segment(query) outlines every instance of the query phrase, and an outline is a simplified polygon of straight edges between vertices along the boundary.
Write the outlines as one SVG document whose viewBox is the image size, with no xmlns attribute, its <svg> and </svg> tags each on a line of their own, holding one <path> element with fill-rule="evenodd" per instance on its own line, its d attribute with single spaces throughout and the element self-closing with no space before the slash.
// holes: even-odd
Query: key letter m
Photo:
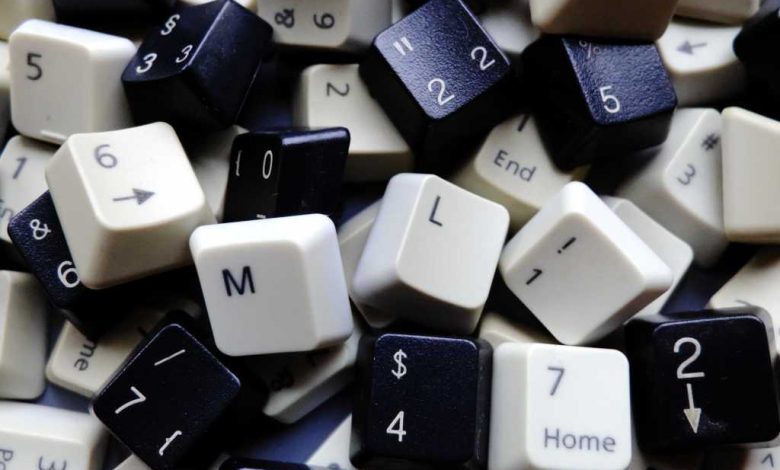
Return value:
<svg viewBox="0 0 780 470">
<path fill-rule="evenodd" d="M 244 295 L 247 283 L 252 294 L 254 294 L 255 290 L 251 270 L 249 266 L 244 266 L 242 272 L 240 286 L 228 269 L 223 269 L 222 273 L 227 294 L 230 298 L 232 295 L 232 290 L 231 285 L 237 291 L 238 295 Z"/>
</svg>

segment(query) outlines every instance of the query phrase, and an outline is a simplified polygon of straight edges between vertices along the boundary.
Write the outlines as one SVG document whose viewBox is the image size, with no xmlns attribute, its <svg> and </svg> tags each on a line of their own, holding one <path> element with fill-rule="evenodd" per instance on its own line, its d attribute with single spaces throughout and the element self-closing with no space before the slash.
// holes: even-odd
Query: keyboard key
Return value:
<svg viewBox="0 0 780 470">
<path fill-rule="evenodd" d="M 733 41 L 741 29 L 737 26 L 728 26 L 688 21 L 677 19 L 671 23 L 662 37 L 656 42 L 666 69 L 671 77 L 680 106 L 690 106 L 708 104 L 733 99 L 746 91 L 746 76 L 744 67 L 733 52 Z"/>
<path fill-rule="evenodd" d="M 46 319 L 47 305 L 34 277 L 24 273 L 9 271 L 0 271 L 0 296 L 3 300 L 0 310 L 0 399 L 35 399 L 43 393 L 45 386 L 43 372 L 45 364 L 46 344 Z M 5 449 L 7 443 L 0 438 Z M 0 435 L 2 435 L 2 424 L 0 424 Z"/>
<path fill-rule="evenodd" d="M 15 29 L 25 21 L 29 19 L 36 18 L 43 20 L 53 21 L 55 13 L 52 4 L 51 0 L 0 0 L 0 10 L 4 13 L 0 18 L 0 40 L 7 40 Z"/>
<path fill-rule="evenodd" d="M 584 184 L 575 182 L 568 184 L 552 199 L 505 246 L 499 265 L 501 274 L 508 287 L 561 344 L 576 345 L 590 343 L 605 336 L 670 288 L 673 282 L 673 275 L 669 267 L 616 215 Z"/>
<path fill-rule="evenodd" d="M 16 30 L 9 41 L 10 55 L 12 121 L 22 135 L 60 145 L 73 133 L 98 132 L 128 127 L 132 123 L 125 94 L 117 84 L 124 68 L 135 52 L 135 46 L 128 39 L 87 30 L 38 20 L 29 20 Z"/>
<path fill-rule="evenodd" d="M 257 0 L 233 0 L 238 4 L 251 11 L 255 11 L 257 7 Z M 201 5 L 209 2 L 214 0 L 179 0 L 182 4 L 190 6 Z"/>
<path fill-rule="evenodd" d="M 706 453 L 700 451 L 664 452 L 648 452 L 641 449 L 637 441 L 635 432 L 636 422 L 633 422 L 634 427 L 632 457 L 631 462 L 627 470 L 680 470 L 703 469 L 702 463 Z"/>
<path fill-rule="evenodd" d="M 630 201 L 624 199 L 609 197 L 604 197 L 604 201 L 622 221 L 644 241 L 672 271 L 674 278 L 672 285 L 668 290 L 642 309 L 635 315 L 648 315 L 660 313 L 664 306 L 687 272 L 693 260 L 693 251 L 689 245 L 659 224 Z"/>
<path fill-rule="evenodd" d="M 542 329 L 512 321 L 495 312 L 487 312 L 483 316 L 479 329 L 479 338 L 489 342 L 494 349 L 505 343 L 543 343 L 554 344 L 558 343 L 547 332 Z"/>
<path fill-rule="evenodd" d="M 152 470 L 135 455 L 132 454 L 119 464 L 112 470 Z"/>
<path fill-rule="evenodd" d="M 771 111 L 780 100 L 780 88 L 778 88 L 778 60 L 771 54 L 767 54 L 780 38 L 780 2 L 772 0 L 767 1 L 762 8 L 758 10 L 759 1 L 753 0 L 744 1 L 740 4 L 749 3 L 753 12 L 759 11 L 743 24 L 742 28 L 734 41 L 733 48 L 735 53 L 747 70 L 749 79 L 748 89 L 756 105 L 770 105 L 767 109 Z"/>
<path fill-rule="evenodd" d="M 329 470 L 322 467 L 310 466 L 304 464 L 250 459 L 233 457 L 227 460 L 220 465 L 219 470 Z"/>
<path fill-rule="evenodd" d="M 216 222 L 175 131 L 166 123 L 156 123 L 118 131 L 72 136 L 57 152 L 47 167 L 46 179 L 81 282 L 87 287 L 95 289 L 104 288 L 186 265 L 192 262 L 186 243 L 192 231 L 198 226 Z"/>
<path fill-rule="evenodd" d="M 703 266 L 711 266 L 717 262 L 727 245 L 723 224 L 721 164 L 721 117 L 717 111 L 710 109 L 684 109 L 676 112 L 668 139 L 653 158 L 651 162 L 626 180 L 615 195 L 630 200 L 655 220 L 689 244 L 693 249 L 696 263 Z"/>
<path fill-rule="evenodd" d="M 262 59 L 268 52 L 272 31 L 271 26 L 232 0 L 220 0 L 202 5 L 182 9 L 172 15 L 146 38 L 124 71 L 122 79 L 135 122 L 145 123 L 164 121 L 180 127 L 223 128 L 235 123 L 259 69 Z"/>
<path fill-rule="evenodd" d="M 392 312 L 406 319 L 444 332 L 466 334 L 474 331 L 487 298 L 508 228 L 509 216 L 503 207 L 459 188 L 433 175 L 415 174 L 400 174 L 391 179 L 354 275 L 352 290 L 357 302 L 385 312 Z"/>
<path fill-rule="evenodd" d="M 359 371 L 358 398 L 354 409 L 352 435 L 352 464 L 359 468 L 413 467 L 460 469 L 486 467 L 492 347 L 482 340 L 385 334 L 375 339 L 365 340 L 361 343 L 358 362 Z"/>
<path fill-rule="evenodd" d="M 378 35 L 366 58 L 360 65 L 360 74 L 374 97 L 383 107 L 392 121 L 414 151 L 422 168 L 448 167 L 452 164 L 451 151 L 462 151 L 463 144 L 478 136 L 508 116 L 514 106 L 513 91 L 515 80 L 508 60 L 493 42 L 467 7 L 459 0 L 431 0 L 400 21 Z"/>
<path fill-rule="evenodd" d="M 486 32 L 491 36 L 499 48 L 511 59 L 513 63 L 520 59 L 522 52 L 534 41 L 539 37 L 540 31 L 532 24 L 530 11 L 527 2 L 519 2 L 512 0 L 491 0 L 489 9 L 479 15 L 479 19 Z"/>
<path fill-rule="evenodd" d="M 780 465 L 780 447 L 775 446 L 767 448 L 745 449 L 723 449 L 712 452 L 705 461 L 701 468 L 708 470 L 768 470 L 776 468 L 776 465 Z"/>
<path fill-rule="evenodd" d="M 375 36 L 390 25 L 391 10 L 389 1 L 362 0 L 321 0 L 314 2 L 303 0 L 266 0 L 258 2 L 257 15 L 274 26 L 274 39 L 278 45 L 310 49 L 321 54 L 327 51 L 336 51 L 358 53 L 364 53 Z"/>
<path fill-rule="evenodd" d="M 455 184 L 506 207 L 510 214 L 512 229 L 519 229 L 551 198 L 567 183 L 579 176 L 577 172 L 563 172 L 554 165 L 544 147 L 540 138 L 535 119 L 528 114 L 523 114 L 509 119 L 493 129 L 476 154 L 452 179 Z"/>
<path fill-rule="evenodd" d="M 487 8 L 489 1 L 487 0 L 463 0 L 463 3 L 473 12 L 477 14 L 483 13 Z M 408 4 L 408 8 L 413 9 L 419 8 L 421 6 L 428 0 L 403 0 Z"/>
<path fill-rule="evenodd" d="M 230 222 L 317 213 L 333 216 L 337 213 L 345 163 L 350 143 L 350 132 L 344 128 L 292 130 L 256 132 L 238 136 L 235 140 L 231 151 L 230 170 L 225 199 L 225 221 Z"/>
<path fill-rule="evenodd" d="M 53 0 L 54 5 L 58 20 L 62 20 L 63 15 L 70 18 L 84 17 L 94 15 L 120 14 L 125 15 L 146 15 L 152 13 L 160 13 L 170 9 L 176 0 L 113 0 L 110 2 L 106 2 L 99 0 Z"/>
<path fill-rule="evenodd" d="M 100 422 L 88 414 L 39 405 L 4 401 L 0 403 L 0 440 L 3 444 L 0 454 L 0 462 L 6 468 L 50 469 L 63 470 L 68 469 L 101 470 L 108 436 Z"/>
<path fill-rule="evenodd" d="M 500 345 L 495 351 L 492 387 L 490 437 L 490 470 L 510 470 L 519 468 L 540 469 L 580 469 L 623 470 L 629 463 L 632 454 L 631 417 L 628 362 L 622 353 L 612 350 L 549 345 L 512 343 Z"/>
<path fill-rule="evenodd" d="M 352 420 L 351 413 L 336 429 L 335 428 L 307 460 L 307 465 L 321 466 L 328 469 L 337 470 L 355 470 L 350 461 L 350 451 Z"/>
<path fill-rule="evenodd" d="M 263 409 L 264 414 L 282 423 L 291 424 L 302 418 L 349 385 L 354 377 L 354 365 L 362 332 L 356 322 L 354 332 L 345 343 L 328 348 L 302 353 L 296 353 L 269 355 L 251 359 L 249 367 L 255 370 L 270 391 L 269 398 Z"/>
<path fill-rule="evenodd" d="M 739 308 L 727 310 L 695 312 L 635 319 L 626 326 L 626 339 L 632 374 L 632 399 L 640 447 L 650 450 L 694 449 L 718 445 L 769 441 L 778 436 L 780 429 L 775 379 L 768 333 L 771 323 L 766 313 L 754 308 Z"/>
<path fill-rule="evenodd" d="M 295 124 L 306 127 L 326 127 L 343 126 L 349 129 L 351 138 L 344 176 L 345 181 L 356 182 L 387 180 L 395 174 L 411 170 L 413 165 L 413 156 L 409 147 L 390 121 L 381 107 L 370 95 L 366 86 L 358 75 L 358 66 L 353 64 L 343 65 L 329 65 L 323 64 L 312 66 L 304 70 L 297 93 Z"/>
<path fill-rule="evenodd" d="M 740 108 L 731 107 L 723 110 L 723 207 L 726 236 L 732 241 L 752 243 L 780 243 L 780 220 L 774 202 L 780 194 L 776 189 L 776 182 L 772 176 L 776 171 L 780 171 L 780 163 L 776 163 L 776 150 L 780 140 L 780 122 Z"/>
<path fill-rule="evenodd" d="M 341 275 L 342 269 L 335 228 L 331 220 L 321 214 L 308 215 L 201 227 L 193 233 L 190 242 L 216 344 L 223 353 L 233 356 L 242 356 L 314 350 L 343 343 L 352 334 L 353 326 L 345 281 Z"/>
<path fill-rule="evenodd" d="M 633 3 L 596 0 L 529 0 L 533 22 L 543 33 L 610 38 L 644 40 L 655 40 L 662 35 L 670 21 L 677 5 L 677 0 L 653 0 L 640 3 Z"/>
<path fill-rule="evenodd" d="M 57 148 L 21 136 L 17 136 L 10 139 L 0 155 L 0 239 L 6 247 L 10 247 L 11 239 L 8 232 L 9 222 L 13 217 L 46 191 L 46 183 L 44 174 L 46 166 Z"/>
<path fill-rule="evenodd" d="M 762 0 L 680 0 L 675 13 L 680 16 L 728 24 L 741 24 L 757 12 Z"/>
<path fill-rule="evenodd" d="M 362 314 L 363 318 L 373 330 L 385 328 L 397 320 L 398 316 L 390 312 L 384 312 L 360 303 L 353 289 L 353 283 L 354 275 L 380 207 L 381 201 L 377 201 L 364 209 L 344 223 L 338 229 L 338 238 L 345 278 L 349 294 L 355 308 Z"/>
<path fill-rule="evenodd" d="M 8 69 L 9 55 L 8 47 L 7 43 L 0 40 L 0 147 L 4 146 L 6 131 L 9 125 L 10 113 L 10 73 Z"/>
<path fill-rule="evenodd" d="M 672 84 L 654 45 L 584 39 L 575 37 L 547 36 L 537 41 L 525 51 L 523 65 L 529 79 L 528 89 L 541 135 L 547 149 L 556 165 L 565 171 L 592 162 L 597 158 L 605 158 L 655 146 L 664 142 L 668 132 L 672 114 L 677 102 Z"/>
<path fill-rule="evenodd" d="M 114 435 L 122 443 L 145 463 L 155 470 L 182 468 L 202 468 L 217 456 L 219 443 L 225 423 L 220 421 L 228 409 L 237 399 L 242 387 L 240 380 L 199 341 L 180 325 L 174 324 L 163 328 L 141 345 L 92 401 L 92 411 Z M 157 424 L 149 428 L 150 420 Z"/>
</svg>

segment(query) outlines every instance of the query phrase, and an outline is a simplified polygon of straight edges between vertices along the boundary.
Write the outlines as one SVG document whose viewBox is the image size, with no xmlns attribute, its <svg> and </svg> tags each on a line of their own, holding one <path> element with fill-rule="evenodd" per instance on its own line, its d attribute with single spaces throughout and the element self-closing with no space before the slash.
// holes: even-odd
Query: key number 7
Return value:
<svg viewBox="0 0 780 470">
<path fill-rule="evenodd" d="M 613 94 L 608 93 L 613 89 L 612 85 L 599 87 L 599 90 L 603 104 L 604 108 L 608 113 L 613 114 L 620 112 L 621 108 L 620 100 Z"/>
<path fill-rule="evenodd" d="M 146 401 L 146 397 L 135 387 L 131 385 L 130 389 L 136 396 L 137 398 L 131 400 L 116 409 L 115 412 L 116 415 L 120 414 L 121 412 L 130 407 L 143 402 Z"/>
<path fill-rule="evenodd" d="M 551 371 L 557 375 L 554 380 L 550 393 L 550 396 L 554 396 L 558 389 L 564 374 L 565 370 L 563 367 L 557 367 L 549 366 L 547 369 Z"/>
</svg>

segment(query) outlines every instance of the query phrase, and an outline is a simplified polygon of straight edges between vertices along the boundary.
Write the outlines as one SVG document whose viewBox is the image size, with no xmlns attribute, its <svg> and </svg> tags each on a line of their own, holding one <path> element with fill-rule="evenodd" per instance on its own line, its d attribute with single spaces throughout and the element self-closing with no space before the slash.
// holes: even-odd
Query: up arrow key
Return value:
<svg viewBox="0 0 780 470">
<path fill-rule="evenodd" d="M 133 195 L 124 197 L 113 198 L 113 201 L 117 202 L 124 201 L 132 200 L 136 200 L 138 205 L 141 205 L 149 199 L 155 194 L 154 192 L 133 188 Z"/>
</svg>

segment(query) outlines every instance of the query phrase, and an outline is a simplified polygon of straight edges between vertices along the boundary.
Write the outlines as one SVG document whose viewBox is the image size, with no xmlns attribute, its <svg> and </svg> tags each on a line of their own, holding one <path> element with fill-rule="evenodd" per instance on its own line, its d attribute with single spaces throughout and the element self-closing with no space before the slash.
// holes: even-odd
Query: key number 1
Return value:
<svg viewBox="0 0 780 470">
<path fill-rule="evenodd" d="M 398 443 L 403 442 L 403 438 L 407 433 L 404 429 L 404 411 L 400 411 L 393 420 L 390 424 L 386 430 L 386 434 L 396 435 L 398 438 Z"/>
</svg>

